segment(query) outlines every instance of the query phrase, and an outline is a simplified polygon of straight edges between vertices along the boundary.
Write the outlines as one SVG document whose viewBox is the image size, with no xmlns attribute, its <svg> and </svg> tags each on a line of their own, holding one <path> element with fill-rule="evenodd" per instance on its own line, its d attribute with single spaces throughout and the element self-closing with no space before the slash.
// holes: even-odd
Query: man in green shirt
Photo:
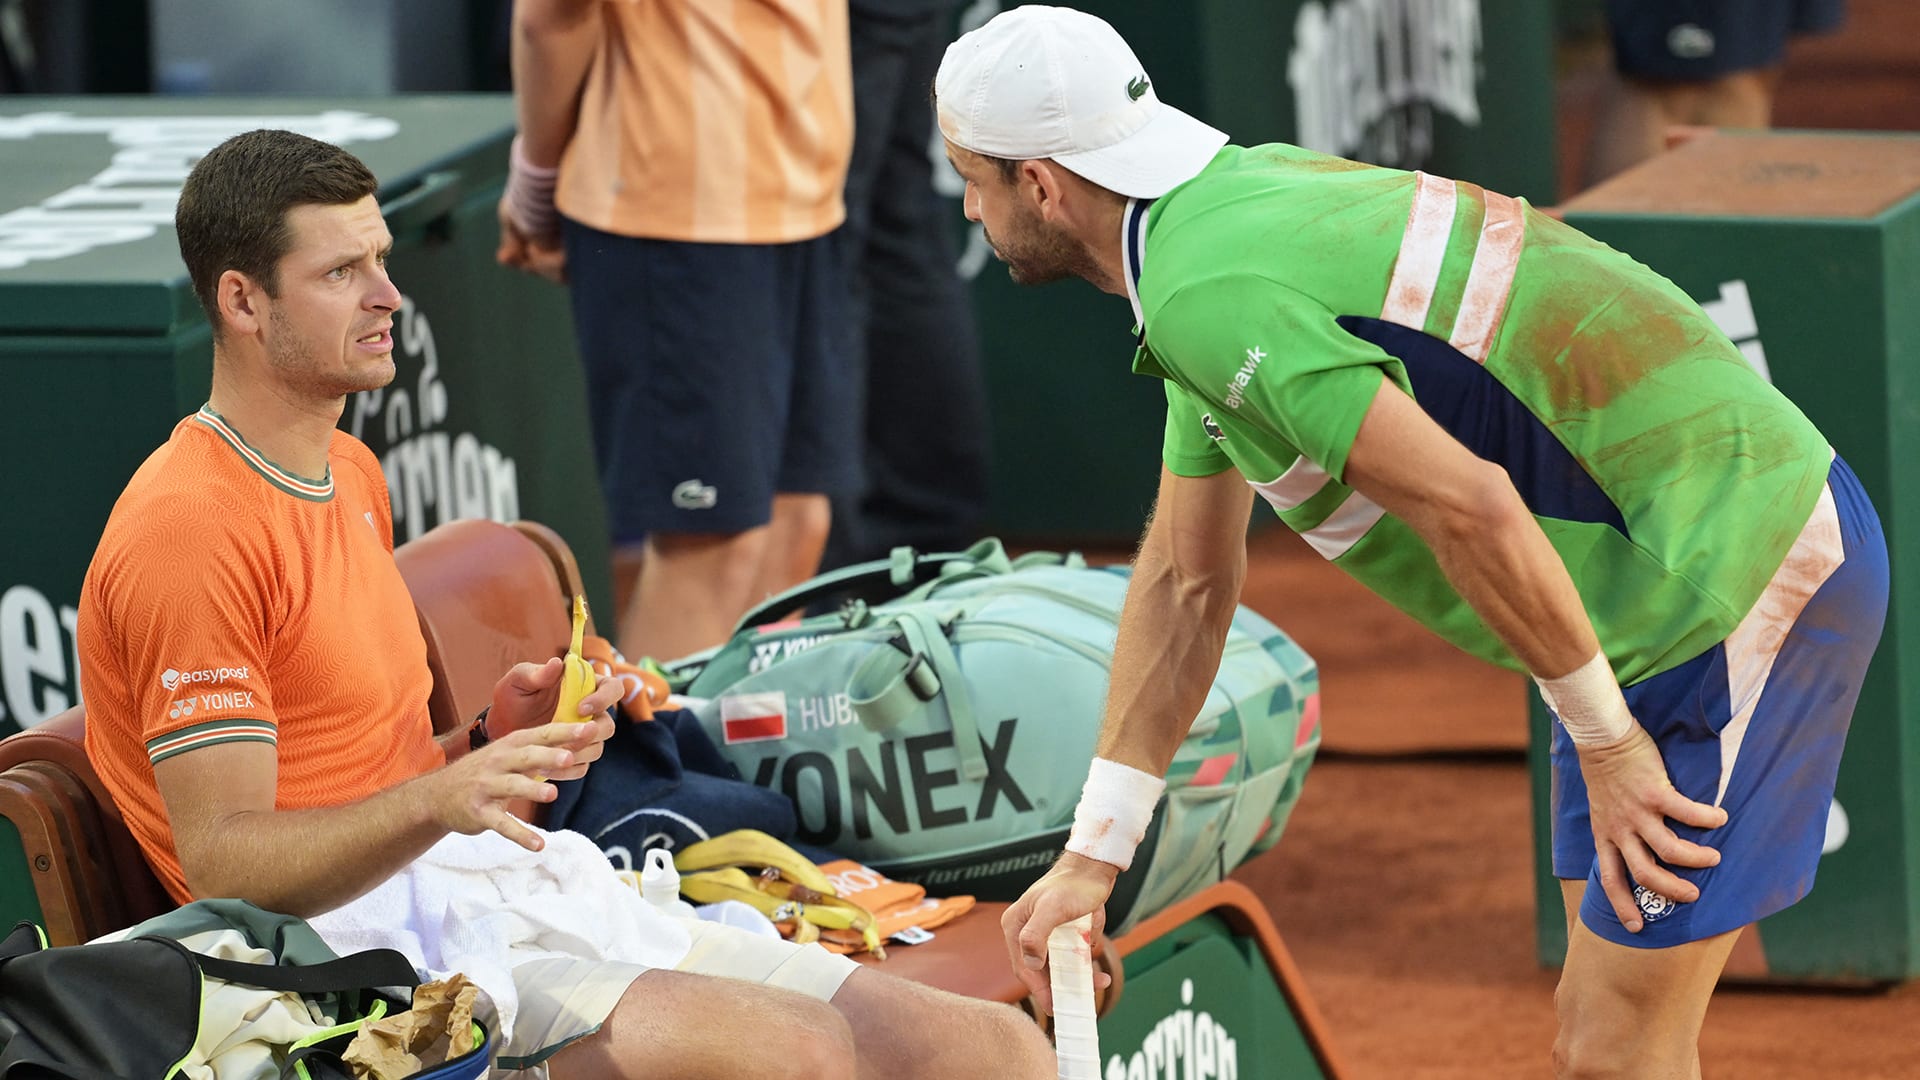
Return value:
<svg viewBox="0 0 1920 1080">
<path fill-rule="evenodd" d="M 1160 101 L 1131 51 L 1106 22 L 1073 10 L 1033 6 L 1007 11 L 949 48 L 935 90 L 948 156 L 967 183 L 965 207 L 1020 283 L 1080 277 L 1131 302 L 1141 337 L 1133 371 L 1163 379 L 1168 403 L 1161 484 L 1121 624 L 1103 730 L 1065 856 L 1004 919 L 1011 958 L 1045 1002 L 1045 937 L 1060 922 L 1100 909 L 1149 821 L 1168 763 L 1209 688 L 1244 573 L 1244 525 L 1256 492 L 1322 555 L 1467 652 L 1534 676 L 1555 713 L 1555 860 L 1571 924 L 1555 1058 L 1564 1074 L 1698 1075 L 1697 1034 L 1712 987 L 1742 926 L 1797 901 L 1811 886 L 1846 729 L 1885 614 L 1888 568 L 1878 521 L 1853 475 L 1799 410 L 1760 378 L 1692 300 L 1651 270 L 1515 200 L 1466 183 L 1359 164 L 1282 144 L 1247 147 Z"/>
</svg>

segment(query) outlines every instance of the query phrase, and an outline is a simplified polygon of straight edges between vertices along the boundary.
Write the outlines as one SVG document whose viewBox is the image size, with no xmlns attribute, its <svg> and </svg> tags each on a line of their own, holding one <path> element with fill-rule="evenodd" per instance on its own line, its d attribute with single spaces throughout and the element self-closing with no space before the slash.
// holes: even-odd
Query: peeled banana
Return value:
<svg viewBox="0 0 1920 1080">
<path fill-rule="evenodd" d="M 596 684 L 596 677 L 590 665 L 581 655 L 587 612 L 584 596 L 576 595 L 573 602 L 570 648 L 564 657 L 564 668 L 561 678 L 559 699 L 552 718 L 553 723 L 581 723 L 593 719 L 579 715 L 578 707 L 581 701 L 592 692 Z"/>
</svg>

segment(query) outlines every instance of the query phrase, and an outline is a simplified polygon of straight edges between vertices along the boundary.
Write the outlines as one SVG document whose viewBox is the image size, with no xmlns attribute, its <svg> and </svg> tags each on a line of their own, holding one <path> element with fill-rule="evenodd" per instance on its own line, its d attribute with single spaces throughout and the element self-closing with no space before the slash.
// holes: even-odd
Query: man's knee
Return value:
<svg viewBox="0 0 1920 1080">
<path fill-rule="evenodd" d="M 1641 1032 L 1640 1026 L 1633 1022 L 1640 1004 L 1609 987 L 1563 976 L 1554 995 L 1559 1028 L 1552 1049 L 1555 1076 L 1563 1080 L 1641 1076 L 1648 1075 L 1648 1055 L 1661 1049 L 1637 1038 L 1622 1038 L 1622 1032 Z"/>
<path fill-rule="evenodd" d="M 1057 1075 L 1057 1062 L 1052 1044 L 1032 1017 L 1014 1006 L 985 1001 L 973 1002 L 979 1021 L 975 1030 L 985 1042 L 1003 1048 L 1005 1075 L 1012 1080 L 1049 1080 Z"/>
<path fill-rule="evenodd" d="M 825 1003 L 819 1003 L 818 1010 L 810 1010 L 803 1024 L 772 1033 L 767 1046 L 772 1052 L 760 1058 L 753 1071 L 758 1080 L 820 1080 L 827 1077 L 855 1077 L 858 1073 L 858 1057 L 851 1027 L 838 1011 Z"/>
<path fill-rule="evenodd" d="M 775 541 L 790 550 L 816 550 L 825 543 L 832 526 L 831 502 L 827 496 L 814 494 L 780 494 L 775 497 L 772 510 L 772 522 Z"/>
<path fill-rule="evenodd" d="M 649 538 L 646 567 L 642 572 L 704 583 L 704 590 L 725 600 L 751 604 L 753 589 L 759 574 L 759 566 L 768 550 L 769 531 L 765 526 L 737 533 L 659 533 Z"/>
<path fill-rule="evenodd" d="M 554 1075 L 563 1078 L 621 1078 L 627 1080 L 666 1076 L 696 1080 L 729 1080 L 740 1075 L 742 1053 L 752 1049 L 754 1080 L 817 1080 L 858 1075 L 858 1060 L 852 1027 L 836 1007 L 814 998 L 748 981 L 653 969 L 635 979 L 594 1034 L 569 1045 L 555 1059 Z"/>
<path fill-rule="evenodd" d="M 1608 1040 L 1600 1031 L 1599 1017 L 1605 1011 L 1595 999 L 1595 991 L 1563 976 L 1555 991 L 1555 1000 L 1558 1028 L 1552 1051 L 1554 1074 L 1562 1080 L 1578 1077 L 1603 1077 L 1620 1075 L 1627 1062 L 1616 1054 L 1608 1053 L 1624 1041 L 1616 1037 Z"/>
</svg>

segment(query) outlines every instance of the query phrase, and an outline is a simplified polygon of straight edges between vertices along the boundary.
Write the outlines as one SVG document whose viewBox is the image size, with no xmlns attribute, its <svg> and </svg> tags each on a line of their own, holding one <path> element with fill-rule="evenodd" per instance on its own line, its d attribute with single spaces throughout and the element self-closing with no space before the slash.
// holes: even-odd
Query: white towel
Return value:
<svg viewBox="0 0 1920 1080">
<path fill-rule="evenodd" d="M 537 830 L 546 838 L 545 850 L 533 853 L 492 832 L 475 836 L 450 834 L 400 873 L 350 903 L 308 921 L 328 945 L 341 955 L 380 946 L 404 953 L 427 981 L 460 972 L 478 985 L 494 1004 L 498 1046 L 510 1041 L 519 1002 L 510 971 L 520 963 L 542 957 L 563 956 L 631 962 L 672 969 L 691 949 L 689 931 L 622 882 L 602 851 L 578 832 Z"/>
</svg>

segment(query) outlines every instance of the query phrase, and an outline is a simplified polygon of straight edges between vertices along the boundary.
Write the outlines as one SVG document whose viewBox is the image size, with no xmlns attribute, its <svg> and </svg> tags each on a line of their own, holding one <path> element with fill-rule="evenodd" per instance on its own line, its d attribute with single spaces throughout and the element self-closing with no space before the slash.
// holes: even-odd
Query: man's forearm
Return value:
<svg viewBox="0 0 1920 1080">
<path fill-rule="evenodd" d="M 591 0 L 517 0 L 512 21 L 511 62 L 518 123 L 524 153 L 535 166 L 557 166 L 576 126 L 580 96 L 602 31 L 598 3 Z"/>
<path fill-rule="evenodd" d="M 429 791 L 432 773 L 355 802 L 321 809 L 241 811 L 212 824 L 192 852 L 180 851 L 182 866 L 193 868 L 187 883 L 197 897 L 241 897 L 270 911 L 307 917 L 330 910 L 358 897 L 404 868 L 447 833 L 433 816 Z"/>
<path fill-rule="evenodd" d="M 1218 667 L 1244 575 L 1244 552 L 1204 555 L 1181 551 L 1176 523 L 1164 512 L 1153 520 L 1135 563 L 1120 622 L 1097 756 L 1162 776 L 1206 698 Z"/>
<path fill-rule="evenodd" d="M 1565 565 L 1503 473 L 1488 483 L 1477 508 L 1421 530 L 1450 585 L 1536 678 L 1554 678 L 1575 670 L 1598 653 L 1600 644 Z"/>
</svg>

